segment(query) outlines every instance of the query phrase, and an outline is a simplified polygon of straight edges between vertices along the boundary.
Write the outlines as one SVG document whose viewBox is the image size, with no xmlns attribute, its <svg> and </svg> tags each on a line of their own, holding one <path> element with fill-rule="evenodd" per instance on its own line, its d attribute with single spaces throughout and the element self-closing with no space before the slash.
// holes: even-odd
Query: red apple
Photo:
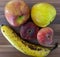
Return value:
<svg viewBox="0 0 60 57">
<path fill-rule="evenodd" d="M 47 28 L 43 28 L 40 30 L 39 31 L 37 34 L 37 39 L 40 45 L 47 46 L 51 44 L 52 44 L 53 40 L 53 30 L 49 27 L 45 27 Z"/>
<path fill-rule="evenodd" d="M 35 23 L 29 22 L 25 24 L 20 27 L 20 35 L 23 39 L 30 40 L 37 39 L 37 33 L 39 30 L 39 28 L 34 24 Z"/>
<path fill-rule="evenodd" d="M 18 26 L 19 26 L 27 21 L 30 15 L 30 10 L 27 4 L 22 0 L 13 0 L 9 2 L 8 2 L 5 7 L 5 16 L 7 20 L 9 23 L 10 24 L 13 26 L 17 27 Z"/>
</svg>

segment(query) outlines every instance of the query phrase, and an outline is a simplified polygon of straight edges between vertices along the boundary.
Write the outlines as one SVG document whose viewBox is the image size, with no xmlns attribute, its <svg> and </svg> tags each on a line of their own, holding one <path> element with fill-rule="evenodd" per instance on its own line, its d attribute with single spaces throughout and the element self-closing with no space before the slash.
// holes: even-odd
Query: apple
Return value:
<svg viewBox="0 0 60 57">
<path fill-rule="evenodd" d="M 51 44 L 52 44 L 53 40 L 53 29 L 49 27 L 45 27 L 45 28 L 40 29 L 37 34 L 37 39 L 40 45 L 47 46 Z"/>
<path fill-rule="evenodd" d="M 33 22 L 29 22 L 25 24 L 20 27 L 20 36 L 24 39 L 28 40 L 37 39 L 37 34 L 39 30 L 39 29 Z"/>
<path fill-rule="evenodd" d="M 52 5 L 48 3 L 38 3 L 34 5 L 33 6 L 31 10 L 31 16 L 34 23 L 40 27 L 45 27 L 49 25 L 55 18 L 56 14 L 56 10 L 53 5 Z"/>
<path fill-rule="evenodd" d="M 15 27 L 17 27 L 24 23 L 29 19 L 30 13 L 30 9 L 28 5 L 22 0 L 14 0 L 10 1 L 6 4 L 5 9 L 5 15 L 6 19 L 9 23 L 11 25 Z"/>
</svg>

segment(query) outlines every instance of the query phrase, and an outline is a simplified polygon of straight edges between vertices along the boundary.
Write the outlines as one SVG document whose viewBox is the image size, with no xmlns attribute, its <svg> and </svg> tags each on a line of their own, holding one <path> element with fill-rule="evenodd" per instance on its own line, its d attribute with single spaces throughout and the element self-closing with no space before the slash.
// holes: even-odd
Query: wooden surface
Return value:
<svg viewBox="0 0 60 57">
<path fill-rule="evenodd" d="M 60 45 L 60 0 L 25 0 L 26 2 L 26 4 L 27 2 L 30 7 L 31 8 L 33 4 L 40 2 L 48 2 L 55 6 L 55 7 L 57 11 L 57 15 L 54 21 L 54 22 L 51 23 L 50 27 L 54 29 L 54 39 L 55 43 L 57 40 Z M 0 31 L 0 57 L 30 57 L 23 54 L 18 51 L 12 46 L 10 44 L 4 37 L 1 33 Z M 0 0 L 0 25 L 3 24 L 8 24 L 9 25 L 6 20 L 4 14 L 4 8 L 6 4 L 9 0 Z M 60 48 L 58 48 L 56 49 L 52 52 L 51 53 L 51 54 L 46 57 L 60 57 Z"/>
</svg>

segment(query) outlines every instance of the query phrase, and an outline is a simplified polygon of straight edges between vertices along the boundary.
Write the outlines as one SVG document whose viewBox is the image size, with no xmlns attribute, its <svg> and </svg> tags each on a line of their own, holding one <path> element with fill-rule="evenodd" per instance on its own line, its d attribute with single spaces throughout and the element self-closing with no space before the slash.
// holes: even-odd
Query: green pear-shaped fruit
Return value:
<svg viewBox="0 0 60 57">
<path fill-rule="evenodd" d="M 34 5 L 33 6 L 31 12 L 31 16 L 34 23 L 40 27 L 45 27 L 51 23 L 55 18 L 56 14 L 56 9 L 54 8 L 55 7 L 48 3 L 39 3 Z"/>
</svg>

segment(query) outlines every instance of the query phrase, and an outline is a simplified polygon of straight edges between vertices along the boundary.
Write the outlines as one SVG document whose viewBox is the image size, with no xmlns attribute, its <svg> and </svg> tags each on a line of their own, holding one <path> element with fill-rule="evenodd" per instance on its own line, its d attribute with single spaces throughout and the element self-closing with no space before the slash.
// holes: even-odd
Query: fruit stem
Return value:
<svg viewBox="0 0 60 57">
<path fill-rule="evenodd" d="M 58 43 L 55 43 L 54 47 L 50 50 L 52 51 L 58 47 L 59 46 Z"/>
<path fill-rule="evenodd" d="M 24 16 L 19 16 L 20 19 L 24 18 L 22 17 Z"/>
<path fill-rule="evenodd" d="M 4 26 L 4 24 L 1 24 L 0 27 L 1 30 L 1 26 Z"/>
</svg>

